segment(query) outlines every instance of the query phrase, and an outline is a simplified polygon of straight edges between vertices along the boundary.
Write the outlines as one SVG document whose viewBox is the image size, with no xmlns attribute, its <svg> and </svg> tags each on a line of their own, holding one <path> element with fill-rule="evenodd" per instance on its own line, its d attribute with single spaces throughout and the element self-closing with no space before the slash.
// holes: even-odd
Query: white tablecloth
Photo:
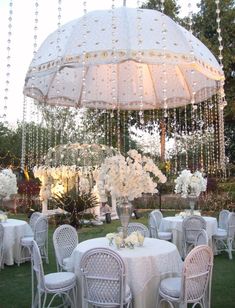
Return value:
<svg viewBox="0 0 235 308">
<path fill-rule="evenodd" d="M 33 235 L 32 230 L 28 223 L 25 221 L 14 219 L 8 219 L 6 222 L 2 223 L 2 224 L 4 228 L 4 237 L 3 241 L 4 253 L 4 263 L 7 265 L 13 265 L 15 261 L 17 264 L 19 257 L 19 247 L 21 237 L 25 236 L 26 235 Z"/>
<path fill-rule="evenodd" d="M 111 248 L 118 252 L 124 260 L 127 270 L 127 281 L 131 289 L 134 300 L 133 308 L 155 308 L 158 297 L 158 291 L 161 274 L 168 272 L 181 272 L 182 265 L 182 261 L 178 251 L 175 245 L 169 242 L 156 239 L 145 238 L 144 247 L 136 247 L 133 249 L 124 248 L 124 249 L 117 250 L 115 246 L 111 246 Z M 81 301 L 81 286 L 80 263 L 82 255 L 89 249 L 97 247 L 109 247 L 107 238 L 96 238 L 79 243 L 77 247 L 74 251 L 68 263 L 67 269 L 75 272 L 79 280 L 79 298 Z M 81 303 L 78 303 L 78 307 L 81 307 Z"/>
<path fill-rule="evenodd" d="M 174 216 L 172 217 L 166 217 L 162 219 L 160 226 L 160 231 L 172 231 L 173 235 L 173 239 L 172 242 L 177 246 L 180 253 L 182 256 L 182 226 L 183 218 L 180 216 Z M 211 217 L 203 216 L 206 222 L 206 230 L 209 240 L 209 244 L 212 248 L 212 235 L 214 235 L 217 231 L 217 219 L 213 217 Z"/>
</svg>

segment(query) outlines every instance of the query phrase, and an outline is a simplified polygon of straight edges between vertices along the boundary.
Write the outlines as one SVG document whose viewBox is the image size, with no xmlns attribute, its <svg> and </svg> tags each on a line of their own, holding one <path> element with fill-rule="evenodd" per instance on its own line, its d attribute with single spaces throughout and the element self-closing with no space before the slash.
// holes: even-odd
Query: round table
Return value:
<svg viewBox="0 0 235 308">
<path fill-rule="evenodd" d="M 169 217 L 164 217 L 161 222 L 159 229 L 159 231 L 171 231 L 173 235 L 173 237 L 172 242 L 177 246 L 180 253 L 182 256 L 182 227 L 183 217 L 179 216 L 171 216 Z M 203 217 L 206 222 L 206 230 L 209 240 L 209 244 L 212 248 L 212 237 L 217 231 L 217 219 L 213 217 L 211 217 L 203 216 Z"/>
<path fill-rule="evenodd" d="M 103 247 L 109 247 L 118 253 L 123 259 L 126 265 L 127 273 L 127 281 L 131 289 L 133 297 L 133 308 L 155 308 L 158 297 L 158 290 L 161 277 L 162 274 L 168 272 L 181 272 L 182 266 L 182 261 L 176 246 L 170 242 L 149 238 L 145 238 L 143 247 L 135 247 L 134 249 L 124 248 L 117 250 L 116 246 L 109 246 L 107 238 L 95 238 L 79 243 L 75 249 L 67 264 L 67 269 L 75 272 L 79 280 L 79 285 L 78 289 L 80 294 L 78 298 L 81 301 L 82 296 L 81 283 L 80 262 L 82 255 L 88 250 L 92 248 Z M 78 307 L 84 307 L 84 303 L 79 302 Z"/>
<path fill-rule="evenodd" d="M 3 223 L 2 224 L 4 228 L 4 236 L 3 241 L 4 253 L 3 262 L 7 265 L 12 265 L 15 263 L 13 262 L 18 263 L 19 257 L 19 253 L 20 241 L 21 237 L 33 234 L 32 230 L 28 223 L 26 221 L 14 219 L 7 219 L 7 221 Z"/>
</svg>

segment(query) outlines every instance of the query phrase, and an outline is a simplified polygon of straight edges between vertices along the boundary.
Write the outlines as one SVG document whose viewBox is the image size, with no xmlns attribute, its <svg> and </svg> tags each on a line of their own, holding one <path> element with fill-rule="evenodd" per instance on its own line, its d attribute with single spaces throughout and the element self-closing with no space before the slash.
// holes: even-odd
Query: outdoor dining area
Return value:
<svg viewBox="0 0 235 308">
<path fill-rule="evenodd" d="M 47 294 L 47 305 L 58 295 L 64 306 L 81 307 L 86 307 L 90 305 L 130 306 L 135 307 L 155 307 L 165 300 L 175 303 L 188 303 L 201 302 L 204 307 L 209 307 L 213 301 L 213 288 L 212 277 L 214 262 L 221 252 L 227 263 L 231 262 L 235 229 L 235 213 L 225 210 L 221 210 L 218 221 L 215 217 L 205 217 L 197 215 L 189 215 L 184 218 L 177 216 L 163 216 L 159 210 L 151 210 L 146 217 L 137 222 L 133 217 L 130 222 L 126 223 L 127 214 L 126 209 L 120 216 L 121 222 L 125 216 L 125 221 L 120 228 L 120 221 L 112 221 L 112 229 L 116 231 L 100 237 L 99 234 L 89 239 L 81 240 L 82 234 L 69 224 L 64 224 L 58 227 L 48 227 L 48 218 L 40 212 L 34 212 L 28 221 L 8 218 L 6 222 L 0 223 L 1 249 L 1 274 L 16 267 L 18 272 L 22 267 L 22 273 L 27 273 L 27 300 L 32 296 L 32 307 L 43 306 Z M 43 268 L 51 268 L 53 263 L 53 273 L 45 274 Z M 182 226 L 174 227 L 180 220 Z M 124 238 L 125 228 L 128 234 Z M 173 225 L 165 225 L 170 221 Z M 177 231 L 179 238 L 173 233 Z"/>
<path fill-rule="evenodd" d="M 235 265 L 235 228 L 234 83 L 234 57 L 231 46 L 234 36 L 235 7 L 233 1 L 188 1 L 186 13 L 184 0 L 129 1 L 111 0 L 107 9 L 102 9 L 103 1 L 99 3 L 83 1 L 74 8 L 70 1 L 66 4 L 59 0 L 49 1 L 43 16 L 44 0 L 34 0 L 30 18 L 29 7 L 25 6 L 25 21 L 31 20 L 33 37 L 31 63 L 23 70 L 21 92 L 11 91 L 12 76 L 15 72 L 13 56 L 18 37 L 14 16 L 18 10 L 12 0 L 0 5 L 7 12 L 6 80 L 0 82 L 3 86 L 4 98 L 0 113 L 0 308 L 44 307 L 105 308 L 159 308 L 172 307 L 234 308 Z M 15 109 L 21 95 L 22 118 L 11 124 L 11 103 Z M 27 32 L 25 27 L 25 36 L 17 50 L 27 55 Z M 52 2 L 56 5 L 56 28 L 51 31 L 52 15 Z M 41 36 L 40 31 L 47 23 L 46 35 Z"/>
</svg>

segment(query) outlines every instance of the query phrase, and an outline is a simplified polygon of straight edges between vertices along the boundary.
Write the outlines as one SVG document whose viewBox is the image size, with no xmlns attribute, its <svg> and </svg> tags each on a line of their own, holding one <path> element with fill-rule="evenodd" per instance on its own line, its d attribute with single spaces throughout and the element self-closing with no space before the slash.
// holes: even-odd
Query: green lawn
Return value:
<svg viewBox="0 0 235 308">
<path fill-rule="evenodd" d="M 17 265 L 11 266 L 5 266 L 4 270 L 0 271 L 0 308 L 28 308 L 31 304 L 31 274 L 30 263 L 28 262 L 18 267 Z M 212 308 L 233 308 L 235 301 L 235 254 L 233 254 L 234 259 L 229 261 L 227 254 L 222 254 L 215 257 L 214 262 L 213 280 L 212 289 Z M 104 236 L 106 233 L 115 231 L 120 224 L 119 221 L 112 221 L 112 224 L 105 224 L 101 226 L 94 227 L 85 227 L 78 231 L 79 235 L 79 241 L 83 241 L 87 239 Z M 50 264 L 48 265 L 44 264 L 45 273 L 56 271 L 55 258 L 52 243 L 52 235 L 55 228 L 54 226 L 50 226 L 49 231 L 49 258 Z M 147 220 L 145 216 L 138 220 L 138 221 L 146 224 Z M 25 215 L 17 216 L 17 218 L 25 219 Z"/>
</svg>

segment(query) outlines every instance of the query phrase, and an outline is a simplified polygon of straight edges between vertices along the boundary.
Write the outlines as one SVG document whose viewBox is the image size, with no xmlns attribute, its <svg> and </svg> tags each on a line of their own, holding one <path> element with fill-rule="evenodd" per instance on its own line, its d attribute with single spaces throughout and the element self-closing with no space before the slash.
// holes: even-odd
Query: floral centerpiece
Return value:
<svg viewBox="0 0 235 308">
<path fill-rule="evenodd" d="M 126 158 L 120 154 L 112 157 L 106 158 L 104 162 L 101 166 L 98 178 L 98 190 L 101 197 L 102 201 L 107 201 L 107 192 L 110 192 L 111 195 L 119 198 L 128 199 L 130 202 L 136 198 L 141 197 L 143 193 L 157 193 L 157 182 L 164 183 L 166 182 L 166 177 L 159 169 L 154 163 L 152 159 L 145 156 L 141 156 L 136 150 L 129 150 Z"/>
<path fill-rule="evenodd" d="M 189 170 L 184 169 L 180 174 L 175 181 L 176 185 L 175 186 L 175 193 L 182 194 L 180 195 L 184 198 L 189 198 L 190 206 L 192 213 L 193 211 L 196 198 L 203 192 L 206 191 L 207 185 L 207 179 L 203 177 L 202 173 L 199 171 L 197 171 L 193 173 Z"/>
<path fill-rule="evenodd" d="M 180 193 L 183 198 L 185 198 L 189 196 L 192 196 L 199 197 L 200 193 L 206 191 L 207 185 L 207 179 L 203 177 L 202 173 L 198 171 L 197 171 L 193 173 L 190 172 L 192 171 L 184 169 L 180 174 L 175 181 L 176 185 L 175 186 L 175 193 Z"/>
<path fill-rule="evenodd" d="M 145 156 L 141 156 L 136 150 L 129 150 L 127 158 L 120 154 L 112 157 L 106 158 L 104 162 L 101 166 L 97 181 L 97 186 L 101 201 L 106 203 L 107 199 L 107 193 L 110 193 L 112 197 L 117 200 L 117 212 L 124 230 L 124 238 L 127 237 L 127 228 L 132 210 L 132 206 L 129 201 L 142 196 L 143 193 L 157 193 L 157 182 L 166 183 L 166 178 L 165 176 L 154 163 L 152 159 Z"/>
<path fill-rule="evenodd" d="M 140 232 L 136 231 L 134 231 L 128 236 L 124 239 L 123 236 L 123 234 L 117 233 L 108 233 L 106 236 L 107 240 L 108 239 L 110 247 L 112 244 L 113 246 L 113 241 L 114 241 L 117 248 L 123 248 L 127 247 L 132 249 L 136 246 L 143 246 L 144 238 L 144 237 Z"/>
<path fill-rule="evenodd" d="M 0 173 L 0 198 L 10 198 L 11 195 L 13 195 L 17 194 L 17 183 L 16 176 L 12 171 L 11 169 L 3 169 Z"/>
</svg>

